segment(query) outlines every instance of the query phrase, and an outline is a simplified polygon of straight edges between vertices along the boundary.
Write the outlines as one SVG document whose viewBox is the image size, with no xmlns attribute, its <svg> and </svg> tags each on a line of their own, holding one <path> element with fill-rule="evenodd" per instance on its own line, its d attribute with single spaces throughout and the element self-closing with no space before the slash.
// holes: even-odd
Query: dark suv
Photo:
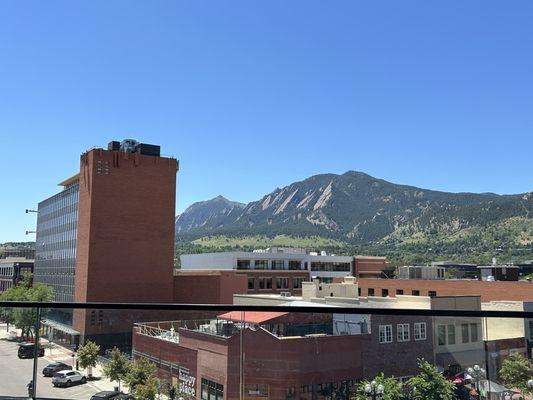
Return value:
<svg viewBox="0 0 533 400">
<path fill-rule="evenodd" d="M 18 357 L 22 359 L 25 358 L 33 358 L 34 354 L 34 346 L 36 346 L 32 343 L 23 343 L 19 345 L 18 353 Z M 44 355 L 44 349 L 43 347 L 39 345 L 38 350 L 38 357 L 43 357 Z"/>
<path fill-rule="evenodd" d="M 109 400 L 114 399 L 121 394 L 120 392 L 116 391 L 102 391 L 93 395 L 90 400 Z"/>
<path fill-rule="evenodd" d="M 104 391 L 96 393 L 92 396 L 90 400 L 134 400 L 133 396 L 116 391 Z"/>
<path fill-rule="evenodd" d="M 42 371 L 42 372 L 45 377 L 51 377 L 57 372 L 65 370 L 72 370 L 72 366 L 66 364 L 61 362 L 53 362 L 55 363 L 48 364 Z"/>
</svg>

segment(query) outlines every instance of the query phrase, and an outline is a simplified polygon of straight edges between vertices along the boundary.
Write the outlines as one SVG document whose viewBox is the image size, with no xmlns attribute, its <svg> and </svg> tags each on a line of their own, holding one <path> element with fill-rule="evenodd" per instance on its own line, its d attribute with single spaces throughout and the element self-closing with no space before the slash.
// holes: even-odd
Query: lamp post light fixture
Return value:
<svg viewBox="0 0 533 400">
<path fill-rule="evenodd" d="M 471 367 L 468 368 L 467 371 L 474 381 L 475 382 L 476 390 L 479 394 L 479 384 L 481 380 L 485 377 L 485 370 L 478 365 L 476 363 L 473 368 Z"/>
<path fill-rule="evenodd" d="M 374 379 L 372 382 L 366 384 L 364 388 L 365 393 L 369 396 L 370 399 L 375 400 L 379 399 L 384 392 L 384 387 L 382 384 L 378 384 Z"/>
<path fill-rule="evenodd" d="M 529 389 L 531 395 L 533 395 L 533 379 L 530 379 L 527 381 L 527 385 Z"/>
</svg>

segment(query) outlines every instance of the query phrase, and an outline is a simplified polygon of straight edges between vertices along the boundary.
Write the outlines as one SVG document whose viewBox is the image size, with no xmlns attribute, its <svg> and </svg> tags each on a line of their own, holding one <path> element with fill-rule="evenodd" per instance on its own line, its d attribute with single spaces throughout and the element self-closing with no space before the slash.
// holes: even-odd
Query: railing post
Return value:
<svg viewBox="0 0 533 400">
<path fill-rule="evenodd" d="M 35 323 L 34 348 L 34 353 L 33 374 L 31 390 L 31 398 L 34 399 L 36 398 L 37 388 L 37 373 L 39 353 L 39 333 L 40 329 L 41 309 L 40 307 L 37 307 L 36 312 L 37 310 Z"/>
</svg>

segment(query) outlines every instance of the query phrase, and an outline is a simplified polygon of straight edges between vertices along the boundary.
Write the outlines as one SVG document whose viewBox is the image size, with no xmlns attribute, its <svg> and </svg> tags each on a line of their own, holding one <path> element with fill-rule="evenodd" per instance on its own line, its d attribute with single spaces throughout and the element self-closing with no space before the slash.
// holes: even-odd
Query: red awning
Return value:
<svg viewBox="0 0 533 400">
<path fill-rule="evenodd" d="M 271 320 L 289 314 L 286 312 L 258 312 L 250 311 L 246 312 L 236 311 L 225 313 L 218 316 L 219 319 L 229 320 L 230 321 L 239 322 L 243 321 L 247 323 L 254 324 L 260 324 Z"/>
</svg>

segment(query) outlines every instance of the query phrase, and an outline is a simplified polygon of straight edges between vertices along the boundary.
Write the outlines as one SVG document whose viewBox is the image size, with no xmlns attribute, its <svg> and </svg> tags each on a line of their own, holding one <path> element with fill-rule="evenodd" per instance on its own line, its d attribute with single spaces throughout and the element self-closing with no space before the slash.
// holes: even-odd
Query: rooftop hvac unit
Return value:
<svg viewBox="0 0 533 400">
<path fill-rule="evenodd" d="M 291 297 L 292 295 L 292 293 L 288 291 L 284 291 L 279 294 L 283 297 Z"/>
<path fill-rule="evenodd" d="M 120 149 L 120 142 L 116 141 L 110 141 L 108 144 L 108 150 L 115 151 L 119 151 Z"/>
<path fill-rule="evenodd" d="M 136 150 L 137 145 L 139 144 L 136 140 L 132 139 L 126 139 L 122 141 L 120 145 L 120 150 L 127 152 L 135 152 Z"/>
</svg>

